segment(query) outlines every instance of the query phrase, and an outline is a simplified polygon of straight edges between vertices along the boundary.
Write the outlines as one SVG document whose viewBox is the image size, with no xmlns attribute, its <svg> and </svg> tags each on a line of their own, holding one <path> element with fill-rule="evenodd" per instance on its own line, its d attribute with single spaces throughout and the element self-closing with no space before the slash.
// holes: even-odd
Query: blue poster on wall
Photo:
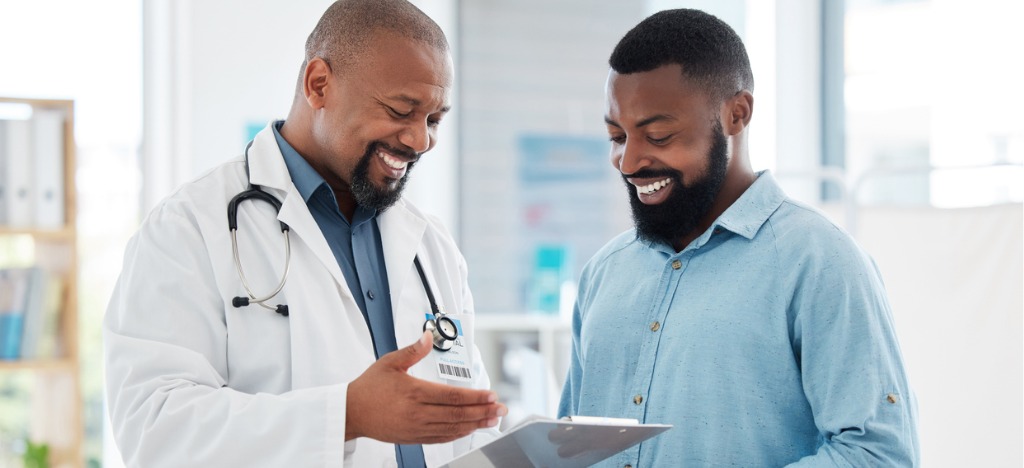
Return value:
<svg viewBox="0 0 1024 468">
<path fill-rule="evenodd" d="M 609 207 L 623 194 L 614 188 L 614 169 L 610 166 L 608 141 L 602 137 L 527 134 L 518 139 L 519 224 L 523 264 L 521 269 L 525 274 L 522 280 L 527 311 L 548 314 L 567 314 L 571 308 L 575 288 L 574 279 L 585 261 L 615 234 L 617 222 Z"/>
</svg>

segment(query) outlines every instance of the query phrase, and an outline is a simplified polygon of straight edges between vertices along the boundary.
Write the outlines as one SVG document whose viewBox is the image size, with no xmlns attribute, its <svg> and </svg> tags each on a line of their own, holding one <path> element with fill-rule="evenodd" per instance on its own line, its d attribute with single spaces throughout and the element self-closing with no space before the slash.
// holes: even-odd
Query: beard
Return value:
<svg viewBox="0 0 1024 468">
<path fill-rule="evenodd" d="M 704 176 L 688 185 L 683 184 L 683 175 L 678 171 L 670 169 L 649 170 L 643 169 L 628 177 L 670 177 L 673 181 L 671 192 L 666 200 L 656 205 L 646 205 L 641 202 L 634 186 L 624 177 L 637 236 L 642 240 L 660 242 L 673 246 L 676 241 L 691 233 L 708 214 L 724 182 L 728 165 L 727 142 L 720 121 L 714 125 L 712 145 L 708 152 L 708 166 Z"/>
<path fill-rule="evenodd" d="M 378 141 L 370 144 L 354 169 L 351 177 L 350 190 L 357 204 L 365 208 L 382 212 L 395 204 L 400 197 L 414 165 L 420 155 L 414 153 L 397 150 Z M 369 180 L 369 167 L 371 160 L 382 147 L 392 154 L 414 159 L 406 166 L 406 171 L 402 178 L 397 181 L 393 187 L 378 187 Z"/>
</svg>

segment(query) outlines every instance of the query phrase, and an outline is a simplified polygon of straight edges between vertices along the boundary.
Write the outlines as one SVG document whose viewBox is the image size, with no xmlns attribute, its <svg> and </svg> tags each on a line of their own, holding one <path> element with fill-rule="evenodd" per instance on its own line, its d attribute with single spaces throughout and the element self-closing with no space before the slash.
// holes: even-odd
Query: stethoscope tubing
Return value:
<svg viewBox="0 0 1024 468">
<path fill-rule="evenodd" d="M 254 293 L 249 285 L 241 264 L 240 256 L 238 251 L 237 234 L 237 229 L 231 229 L 232 248 L 235 265 L 240 278 L 241 282 L 249 297 L 248 302 L 257 304 L 270 310 L 276 310 L 276 307 L 267 306 L 264 302 L 269 300 L 276 296 L 283 288 L 286 282 L 290 267 L 290 243 L 289 230 L 282 230 L 285 241 L 285 253 L 284 270 L 279 283 L 273 291 L 263 297 L 259 297 Z"/>
<path fill-rule="evenodd" d="M 279 220 L 285 241 L 285 256 L 283 273 L 279 282 L 272 292 L 263 297 L 258 297 L 251 288 L 242 268 L 237 239 L 237 211 L 241 202 L 249 199 L 262 200 L 270 204 L 279 212 L 282 203 L 272 195 L 264 191 L 257 185 L 252 184 L 250 179 L 248 189 L 235 196 L 228 204 L 228 222 L 232 246 L 233 261 L 242 284 L 249 298 L 234 297 L 231 304 L 235 307 L 242 307 L 255 303 L 266 309 L 274 311 L 287 318 L 289 314 L 287 305 L 270 306 L 264 303 L 280 293 L 285 285 L 290 268 L 290 226 Z M 437 304 L 418 256 L 415 256 L 414 263 L 425 290 L 433 317 L 424 323 L 424 330 L 431 330 L 433 337 L 433 347 L 440 351 L 447 351 L 452 348 L 458 335 L 458 328 L 453 320 L 442 311 Z M 249 180 L 248 151 L 252 144 L 250 141 L 245 150 L 245 160 L 246 176 Z M 454 330 L 449 334 L 448 329 Z"/>
</svg>

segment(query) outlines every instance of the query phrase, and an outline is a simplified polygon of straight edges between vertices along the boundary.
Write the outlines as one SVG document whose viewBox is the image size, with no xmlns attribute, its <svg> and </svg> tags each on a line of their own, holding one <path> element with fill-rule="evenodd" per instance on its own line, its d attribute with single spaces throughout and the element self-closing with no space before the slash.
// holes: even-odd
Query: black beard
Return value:
<svg viewBox="0 0 1024 468">
<path fill-rule="evenodd" d="M 684 185 L 681 173 L 672 169 L 650 170 L 641 170 L 627 176 L 632 177 L 671 177 L 673 181 L 672 191 L 666 200 L 656 205 L 646 205 L 641 202 L 636 192 L 636 187 L 625 181 L 637 235 L 641 240 L 661 242 L 671 246 L 686 235 L 691 233 L 708 214 L 724 182 L 728 165 L 727 142 L 720 122 L 717 122 L 713 131 L 713 141 L 708 153 L 708 167 L 704 176 L 688 185 Z"/>
<path fill-rule="evenodd" d="M 374 142 L 369 145 L 365 154 L 361 158 L 353 171 L 349 188 L 357 204 L 362 207 L 380 212 L 384 211 L 396 203 L 400 197 L 415 162 L 408 163 L 405 174 L 397 182 L 393 188 L 375 186 L 369 179 L 368 171 L 371 158 L 377 157 L 376 153 L 382 147 L 392 154 L 400 155 L 407 158 L 419 158 L 416 154 L 396 150 L 380 142 Z"/>
</svg>

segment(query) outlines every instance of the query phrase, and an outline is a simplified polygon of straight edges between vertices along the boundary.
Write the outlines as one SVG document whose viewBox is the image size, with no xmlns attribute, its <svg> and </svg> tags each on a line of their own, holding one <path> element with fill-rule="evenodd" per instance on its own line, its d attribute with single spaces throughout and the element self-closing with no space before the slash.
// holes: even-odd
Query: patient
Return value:
<svg viewBox="0 0 1024 468">
<path fill-rule="evenodd" d="M 847 234 L 818 213 L 788 198 L 769 172 L 751 170 L 746 134 L 753 115 L 753 78 L 744 45 L 731 28 L 713 16 L 694 10 L 669 10 L 651 16 L 629 31 L 612 51 L 606 87 L 606 123 L 611 142 L 611 161 L 625 182 L 635 227 L 607 243 L 589 262 L 583 271 L 573 318 L 574 341 L 570 367 L 558 415 L 588 415 L 638 419 L 642 422 L 674 424 L 674 429 L 608 459 L 598 466 L 913 466 L 919 464 L 915 409 L 880 274 L 872 261 Z"/>
</svg>

